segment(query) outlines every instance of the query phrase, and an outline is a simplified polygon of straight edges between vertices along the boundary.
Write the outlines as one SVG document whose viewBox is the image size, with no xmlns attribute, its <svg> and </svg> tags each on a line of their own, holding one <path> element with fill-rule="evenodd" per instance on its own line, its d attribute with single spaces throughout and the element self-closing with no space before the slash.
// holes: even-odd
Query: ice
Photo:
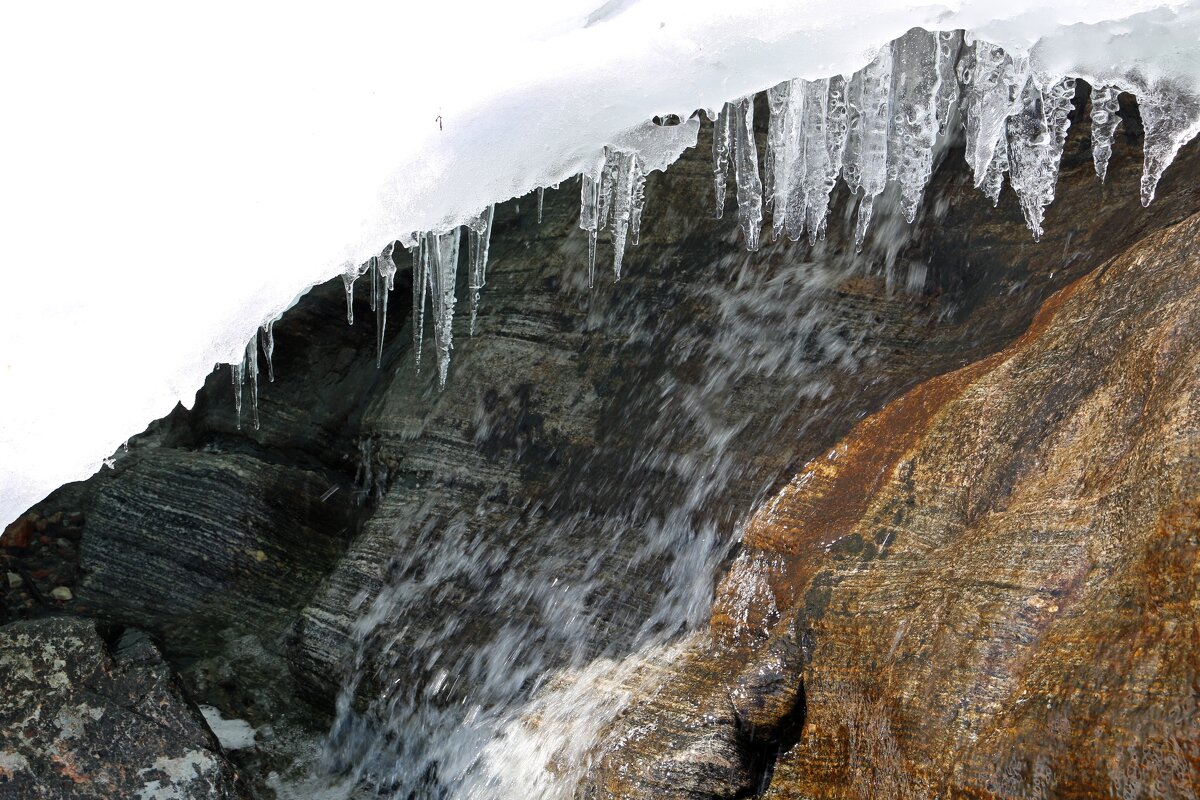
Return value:
<svg viewBox="0 0 1200 800">
<path fill-rule="evenodd" d="M 447 380 L 452 348 L 452 329 L 454 313 L 457 270 L 460 239 L 459 229 L 455 228 L 447 233 L 430 235 L 428 239 L 428 282 L 433 316 L 434 336 L 440 385 L 444 387 Z"/>
<path fill-rule="evenodd" d="M 397 266 L 392 257 L 394 243 L 389 243 L 378 257 L 372 259 L 373 268 L 372 273 L 375 287 L 374 292 L 377 298 L 376 308 L 377 318 L 377 366 L 381 366 L 387 315 L 388 295 L 394 288 L 394 278 L 397 271 Z"/>
<path fill-rule="evenodd" d="M 253 427 L 257 430 L 260 426 L 258 406 L 258 377 L 259 373 L 258 360 L 259 345 L 258 334 L 256 330 L 255 334 L 247 344 L 245 354 L 245 365 L 244 370 L 249 380 L 252 418 Z M 238 424 L 240 429 L 240 407 L 239 409 Z M 241 392 L 239 387 L 238 393 L 239 405 Z"/>
<path fill-rule="evenodd" d="M 537 220 L 538 224 L 541 224 L 543 219 L 544 195 L 545 187 L 539 187 L 537 189 Z"/>
<path fill-rule="evenodd" d="M 1112 149 L 1112 143 L 1116 129 L 1121 122 L 1117 113 L 1119 109 L 1119 89 L 1109 86 L 1093 87 L 1091 97 L 1091 111 L 1093 159 L 1097 175 L 1101 181 L 1105 180 Z"/>
<path fill-rule="evenodd" d="M 1200 0 L 1066 0 L 1059 2 L 956 0 L 954 4 L 783 2 L 776 0 L 624 0 L 597 7 L 597 0 L 531 0 L 520 7 L 455 0 L 433 4 L 355 3 L 333 15 L 300 8 L 286 15 L 218 0 L 198 14 L 169 6 L 150 16 L 133 3 L 79 6 L 66 16 L 47 4 L 15 4 L 0 31 L 0 71 L 22 77 L 0 86 L 9 119 L 0 151 L 5 228 L 0 259 L 12 283 L 53 250 L 86 247 L 90 258 L 66 264 L 54 296 L 7 291 L 0 300 L 0 517 L 13 518 L 50 489 L 89 474 L 134 431 L 192 397 L 214 364 L 241 362 L 248 337 L 310 287 L 344 272 L 352 294 L 356 271 L 392 240 L 413 247 L 418 231 L 440 234 L 466 224 L 482 208 L 585 173 L 597 179 L 604 146 L 638 154 L 647 171 L 666 168 L 688 145 L 695 126 L 653 126 L 649 119 L 689 115 L 797 78 L 810 83 L 854 74 L 912 29 L 971 32 L 965 52 L 986 43 L 1013 59 L 998 85 L 1016 95 L 991 97 L 972 81 L 958 106 L 975 102 L 982 115 L 970 123 L 973 177 L 993 194 L 1005 175 L 1007 108 L 1021 99 L 1025 74 L 1074 77 L 1138 96 L 1146 129 L 1143 199 L 1149 203 L 1165 166 L 1200 127 Z M 863 234 L 877 190 L 860 185 L 878 163 L 849 141 L 843 175 L 858 186 Z M 402 49 L 363 47 L 364 37 L 381 30 L 453 31 L 457 57 L 446 59 L 444 36 L 412 36 Z M 790 179 L 769 148 L 766 188 L 776 228 L 780 182 Z M 955 87 L 940 79 L 935 104 L 939 128 L 947 123 Z M 937 74 L 944 76 L 957 39 L 938 36 Z M 90 414 L 76 414 L 74 386 L 89 386 Z M 63 107 L 88 120 L 87 127 L 58 124 Z M 45 335 L 82 328 L 90 336 Z M 125 362 L 143 365 L 138 371 L 112 369 Z M 850 99 L 865 87 L 850 77 Z"/>
<path fill-rule="evenodd" d="M 469 263 L 469 289 L 471 293 L 471 302 L 470 335 L 474 335 L 478 308 L 480 297 L 480 293 L 486 282 L 486 273 L 492 227 L 494 216 L 494 206 L 489 205 L 468 227 Z M 539 191 L 539 223 L 541 214 L 541 195 Z"/>
<path fill-rule="evenodd" d="M 1043 76 L 1034 74 L 1028 77 L 1021 93 L 1020 111 L 1008 120 L 1007 128 L 1012 186 L 1018 197 L 1027 223 L 1036 239 L 1041 239 L 1044 210 L 1054 198 L 1054 191 L 1067 132 L 1075 89 L 1075 79 Z"/>
<path fill-rule="evenodd" d="M 715 217 L 720 220 L 723 216 L 726 197 L 727 175 L 733 143 L 733 103 L 725 103 L 723 107 L 714 120 L 713 141 L 712 145 L 714 178 Z"/>
<path fill-rule="evenodd" d="M 861 249 L 871 220 L 874 198 L 883 192 L 887 179 L 887 155 L 891 113 L 891 90 L 893 79 L 893 50 L 890 44 L 882 48 L 874 60 L 865 68 L 854 74 L 848 92 L 849 121 L 843 173 L 852 191 L 862 191 L 856 226 L 856 245 Z"/>
<path fill-rule="evenodd" d="M 758 172 L 758 158 L 754 132 L 753 109 L 753 97 L 745 97 L 732 104 L 727 104 L 726 109 L 732 111 L 730 123 L 733 147 L 732 153 L 740 224 L 744 234 L 747 250 L 758 251 L 762 218 L 762 187 Z"/>
<path fill-rule="evenodd" d="M 888 177 L 901 185 L 902 208 L 908 222 L 913 222 L 922 200 L 925 187 L 932 173 L 933 149 L 939 128 L 939 94 L 941 73 L 938 62 L 939 44 L 937 34 L 913 29 L 893 45 L 891 118 L 892 124 L 888 148 Z"/>
<path fill-rule="evenodd" d="M 598 229 L 600 218 L 599 206 L 600 202 L 600 184 L 592 175 L 584 174 L 581 178 L 581 208 L 578 226 L 588 234 L 588 283 L 590 289 L 594 284 L 596 252 Z"/>
<path fill-rule="evenodd" d="M 274 350 L 274 340 L 273 327 L 276 320 L 270 318 L 262 327 L 264 353 L 266 358 L 269 382 L 274 382 L 273 356 Z"/>
<path fill-rule="evenodd" d="M 420 371 L 424 331 L 424 318 L 430 254 L 429 234 L 421 234 L 418 238 L 418 244 L 412 249 L 413 263 L 413 311 L 412 316 L 413 346 L 416 371 Z"/>
</svg>

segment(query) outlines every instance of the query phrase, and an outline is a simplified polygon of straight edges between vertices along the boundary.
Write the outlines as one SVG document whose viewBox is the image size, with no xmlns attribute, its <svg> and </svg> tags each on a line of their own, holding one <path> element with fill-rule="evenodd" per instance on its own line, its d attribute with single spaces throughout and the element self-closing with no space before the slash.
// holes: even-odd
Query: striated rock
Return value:
<svg viewBox="0 0 1200 800">
<path fill-rule="evenodd" d="M 223 628 L 255 632 L 264 639 L 279 638 L 353 531 L 352 507 L 343 493 L 321 500 L 330 480 L 320 472 L 272 463 L 241 453 L 175 451 L 166 448 L 136 450 L 124 458 L 114 473 L 95 483 L 80 557 L 84 577 L 77 591 L 78 602 L 92 614 L 121 625 L 135 625 L 158 635 L 174 652 L 204 652 Z"/>
<path fill-rule="evenodd" d="M 1194 334 L 1200 321 L 1200 219 L 1199 215 L 1155 235 L 1051 297 L 1019 340 L 993 356 L 925 382 L 860 423 L 837 446 L 810 462 L 756 513 L 746 528 L 742 552 L 719 589 L 708 642 L 683 662 L 673 683 L 615 724 L 595 780 L 617 797 L 691 797 L 664 780 L 667 762 L 712 737 L 687 725 L 699 706 L 730 696 L 741 716 L 776 736 L 783 755 L 762 777 L 768 798 L 955 797 L 1193 797 L 1200 784 L 1200 613 L 1200 346 Z M 731 768 L 713 797 L 757 790 L 739 770 Z M 805 724 L 793 744 L 772 731 L 799 711 Z M 649 725 L 665 733 L 628 744 L 620 732 Z M 801 696 L 781 675 L 804 679 Z"/>
<path fill-rule="evenodd" d="M 233 800 L 246 797 L 236 774 L 198 712 L 184 700 L 160 656 L 145 636 L 129 630 L 111 650 L 90 621 L 60 618 L 16 622 L 0 628 L 0 768 L 0 798 L 7 800 L 111 800 L 115 798 L 172 798 L 176 800 Z"/>
</svg>

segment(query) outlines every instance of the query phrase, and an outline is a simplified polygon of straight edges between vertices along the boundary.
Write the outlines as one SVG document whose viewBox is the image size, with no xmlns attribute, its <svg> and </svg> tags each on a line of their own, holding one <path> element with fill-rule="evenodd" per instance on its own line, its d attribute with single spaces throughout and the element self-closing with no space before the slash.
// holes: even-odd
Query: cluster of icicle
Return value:
<svg viewBox="0 0 1200 800">
<path fill-rule="evenodd" d="M 1075 92 L 1075 78 L 1037 72 L 1028 59 L 958 31 L 934 33 L 916 28 L 881 49 L 872 62 L 850 77 L 785 81 L 766 91 L 770 116 L 763 177 L 760 181 L 752 96 L 725 103 L 720 113 L 707 112 L 714 122 L 713 157 L 717 218 L 724 213 L 729 166 L 733 169 L 740 225 L 749 251 L 758 250 L 765 208 L 772 213 L 772 235 L 797 240 L 807 233 L 810 244 L 824 237 L 832 192 L 839 175 L 859 198 L 855 237 L 860 250 L 870 225 L 874 201 L 891 182 L 899 185 L 902 209 L 909 223 L 914 220 L 933 170 L 934 149 L 957 108 L 965 130 L 966 157 L 976 184 L 996 205 L 1007 173 L 1035 239 L 1040 238 L 1045 208 L 1052 202 Z M 594 282 L 598 233 L 608 227 L 614 250 L 613 270 L 619 281 L 626 244 L 638 244 L 648 168 L 638 150 L 606 146 L 594 172 L 581 174 L 580 228 L 587 232 L 589 288 Z M 426 307 L 431 307 L 439 382 L 444 388 L 450 361 L 461 229 L 413 234 L 413 330 L 416 367 L 420 370 Z M 1145 135 L 1145 164 L 1141 183 L 1142 205 L 1149 205 L 1161 174 L 1185 139 L 1192 118 L 1181 112 L 1178 98 L 1142 88 L 1138 95 Z M 344 273 L 348 323 L 353 324 L 354 283 L 369 275 L 371 307 L 377 316 L 377 363 L 381 362 L 389 292 L 393 289 L 399 242 L 361 265 L 347 264 Z M 1104 180 L 1117 124 L 1118 93 L 1139 86 L 1094 86 L 1091 113 L 1094 166 Z M 467 225 L 472 336 L 486 273 L 494 207 L 490 206 Z M 268 322 L 247 346 L 245 360 L 231 368 L 240 428 L 243 383 L 250 379 L 254 427 L 258 427 L 257 393 L 258 355 L 261 344 L 272 380 L 273 322 Z M 541 223 L 544 189 L 538 188 L 537 217 Z"/>
<path fill-rule="evenodd" d="M 960 31 L 934 33 L 915 29 L 881 49 L 873 61 L 853 75 L 811 81 L 795 78 L 768 89 L 769 124 L 764 179 L 760 184 L 753 127 L 753 97 L 727 103 L 715 119 L 713 154 L 717 217 L 723 212 L 729 162 L 733 161 L 740 221 L 748 249 L 757 250 L 764 206 L 771 210 L 773 235 L 798 239 L 806 232 L 811 244 L 824 237 L 832 191 L 839 175 L 859 198 L 855 243 L 861 249 L 870 223 L 874 201 L 891 181 L 899 185 L 902 209 L 909 222 L 913 222 L 932 172 L 935 142 L 945 133 L 956 103 L 965 128 L 966 157 L 976 184 L 996 205 L 1006 173 L 1035 239 L 1040 238 L 1045 208 L 1052 202 L 1075 92 L 1075 78 L 1034 71 L 1028 57 L 1014 56 L 996 45 L 974 40 Z M 1142 205 L 1149 205 L 1161 174 L 1178 149 L 1190 120 L 1175 112 L 1177 99 L 1142 91 L 1139 100 L 1145 131 L 1145 166 L 1141 183 Z M 1097 175 L 1104 180 L 1118 118 L 1116 101 L 1123 86 L 1099 86 L 1092 90 L 1093 155 Z"/>
</svg>

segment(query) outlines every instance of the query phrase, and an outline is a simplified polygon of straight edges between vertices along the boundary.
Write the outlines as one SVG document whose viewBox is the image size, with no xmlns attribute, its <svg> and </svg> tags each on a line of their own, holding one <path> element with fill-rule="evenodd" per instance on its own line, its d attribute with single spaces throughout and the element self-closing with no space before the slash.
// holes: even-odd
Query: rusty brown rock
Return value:
<svg viewBox="0 0 1200 800">
<path fill-rule="evenodd" d="M 1050 298 L 1023 337 L 991 357 L 925 382 L 866 419 L 830 451 L 808 463 L 747 525 L 743 551 L 720 587 L 709 639 L 679 665 L 676 679 L 617 722 L 595 776 L 614 797 L 694 797 L 665 779 L 664 767 L 715 735 L 696 726 L 698 710 L 728 697 L 734 719 L 715 721 L 749 758 L 764 738 L 785 752 L 755 778 L 731 767 L 707 796 L 749 796 L 768 782 L 765 798 L 870 798 L 1195 797 L 1200 783 L 1200 367 L 1200 215 L 1152 236 Z M 617 734 L 649 723 L 658 731 L 627 745 Z M 805 720 L 794 743 L 780 731 L 785 718 Z M 756 744 L 739 717 L 768 732 Z"/>
</svg>

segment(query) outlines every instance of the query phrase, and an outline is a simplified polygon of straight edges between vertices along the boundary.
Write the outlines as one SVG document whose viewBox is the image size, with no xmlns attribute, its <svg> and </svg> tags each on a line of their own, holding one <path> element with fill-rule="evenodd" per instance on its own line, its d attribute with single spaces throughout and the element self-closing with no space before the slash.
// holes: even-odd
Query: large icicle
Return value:
<svg viewBox="0 0 1200 800">
<path fill-rule="evenodd" d="M 544 191 L 545 187 L 539 187 L 537 189 L 537 221 L 539 225 L 541 224 L 543 219 L 544 197 Z"/>
<path fill-rule="evenodd" d="M 932 173 L 933 149 L 938 131 L 939 72 L 938 63 L 939 42 L 936 34 L 913 28 L 893 44 L 892 123 L 888 149 L 888 177 L 900 184 L 902 209 L 908 222 L 913 222 Z"/>
<path fill-rule="evenodd" d="M 644 184 L 645 178 L 638 155 L 632 152 L 609 152 L 607 157 L 615 166 L 612 188 L 613 195 L 608 204 L 612 211 L 612 222 L 611 233 L 614 252 L 614 274 L 616 280 L 620 280 L 625 247 L 634 211 L 634 203 L 635 195 L 640 194 L 639 185 Z"/>
<path fill-rule="evenodd" d="M 258 408 L 258 351 L 259 347 L 258 330 L 248 343 L 245 352 L 245 368 L 250 384 L 252 422 L 256 430 L 260 428 Z M 240 427 L 240 408 L 239 410 L 239 429 Z"/>
<path fill-rule="evenodd" d="M 1092 127 L 1091 131 L 1093 159 L 1097 175 L 1103 183 L 1106 177 L 1108 164 L 1112 151 L 1112 144 L 1116 129 L 1120 122 L 1119 112 L 1119 88 L 1111 86 L 1092 87 L 1091 98 L 1091 111 L 1090 115 Z"/>
<path fill-rule="evenodd" d="M 1148 206 L 1154 197 L 1157 185 L 1164 170 L 1173 160 L 1181 147 L 1200 133 L 1200 98 L 1190 95 L 1185 91 L 1156 86 L 1138 93 L 1137 97 L 1144 129 L 1144 163 L 1141 181 L 1141 201 L 1143 206 Z"/>
<path fill-rule="evenodd" d="M 263 344 L 264 353 L 266 358 L 269 382 L 274 382 L 273 358 L 274 346 L 274 340 L 273 327 L 276 320 L 272 319 L 266 322 L 262 327 L 262 331 L 264 339 Z"/>
<path fill-rule="evenodd" d="M 416 242 L 412 250 L 413 266 L 412 290 L 413 310 L 412 316 L 413 344 L 416 372 L 420 372 L 423 345 L 424 319 L 428 278 L 430 243 L 431 233 L 415 234 Z"/>
<path fill-rule="evenodd" d="M 730 158 L 730 152 L 733 142 L 732 120 L 733 116 L 733 103 L 726 102 L 714 119 L 713 144 L 713 157 L 715 204 L 715 218 L 722 219 L 726 197 L 727 175 Z"/>
<path fill-rule="evenodd" d="M 1020 110 L 1008 120 L 1007 127 L 1012 186 L 1019 199 L 1026 221 L 1036 240 L 1041 236 L 1044 211 L 1053 199 L 1062 154 L 1066 139 L 1075 88 L 1075 79 L 1050 77 L 1032 74 L 1027 79 L 1021 93 Z"/>
<path fill-rule="evenodd" d="M 871 64 L 853 76 L 849 92 L 850 121 L 843 172 L 852 191 L 862 190 L 856 225 L 856 247 L 861 250 L 872 216 L 874 198 L 884 191 L 887 177 L 887 151 L 891 112 L 891 94 L 893 63 L 892 45 L 883 47 Z"/>
<path fill-rule="evenodd" d="M 368 264 L 356 265 L 348 261 L 344 266 L 342 277 L 346 296 L 347 308 L 347 320 L 349 325 L 354 325 L 353 296 L 354 298 L 354 283 L 368 268 Z"/>
<path fill-rule="evenodd" d="M 432 308 L 434 317 L 434 336 L 437 353 L 440 386 L 444 387 L 447 379 L 452 347 L 452 326 L 454 314 L 456 279 L 460 234 L 456 228 L 450 232 L 442 234 L 431 234 L 429 238 L 429 263 L 428 276 Z"/>
<path fill-rule="evenodd" d="M 599 221 L 600 186 L 596 178 L 585 173 L 581 178 L 581 207 L 579 223 L 579 227 L 588 233 L 588 284 L 590 289 L 594 284 L 596 249 Z"/>
<path fill-rule="evenodd" d="M 240 362 L 230 364 L 231 370 L 231 376 L 235 402 L 235 409 L 237 429 L 241 430 L 241 417 L 243 394 L 245 360 L 243 358 Z"/>
<path fill-rule="evenodd" d="M 481 290 L 486 283 L 486 272 L 494 214 L 494 205 L 489 205 L 479 216 L 468 225 L 469 275 L 468 287 L 471 293 L 471 310 L 469 334 L 474 335 Z M 541 193 L 539 189 L 539 222 L 540 216 Z"/>
<path fill-rule="evenodd" d="M 774 213 L 775 207 L 777 174 L 780 168 L 779 160 L 782 156 L 786 145 L 787 131 L 787 109 L 792 81 L 784 81 L 766 90 L 769 115 L 767 147 L 764 159 L 763 189 L 764 193 L 764 205 Z M 778 238 L 778 229 L 773 235 Z"/>
<path fill-rule="evenodd" d="M 381 255 L 371 260 L 374 262 L 372 272 L 376 285 L 377 305 L 376 309 L 377 319 L 377 367 L 381 366 L 387 315 L 388 296 L 394 287 L 394 278 L 397 271 L 397 267 L 392 256 L 395 242 L 386 246 Z"/>
<path fill-rule="evenodd" d="M 960 79 L 964 87 L 963 106 L 966 122 L 966 158 L 973 171 L 975 186 L 982 188 L 996 202 L 1005 165 L 997 152 L 1003 142 L 1008 117 L 1021 109 L 1022 92 L 1029 70 L 1027 57 L 1015 59 L 1001 48 L 978 40 L 960 60 Z M 994 157 L 1001 162 L 993 166 Z"/>
<path fill-rule="evenodd" d="M 739 221 L 745 236 L 747 250 L 758 251 L 762 219 L 762 202 L 763 188 L 759 177 L 757 150 L 754 133 L 753 110 L 753 95 L 726 105 L 726 112 L 732 111 L 730 122 L 733 150 L 732 155 L 739 212 Z"/>
<path fill-rule="evenodd" d="M 937 37 L 937 48 L 936 66 L 937 74 L 936 109 L 939 134 L 946 131 L 954 104 L 959 101 L 960 90 L 956 68 L 963 44 L 963 32 L 958 30 L 938 32 Z"/>
</svg>

